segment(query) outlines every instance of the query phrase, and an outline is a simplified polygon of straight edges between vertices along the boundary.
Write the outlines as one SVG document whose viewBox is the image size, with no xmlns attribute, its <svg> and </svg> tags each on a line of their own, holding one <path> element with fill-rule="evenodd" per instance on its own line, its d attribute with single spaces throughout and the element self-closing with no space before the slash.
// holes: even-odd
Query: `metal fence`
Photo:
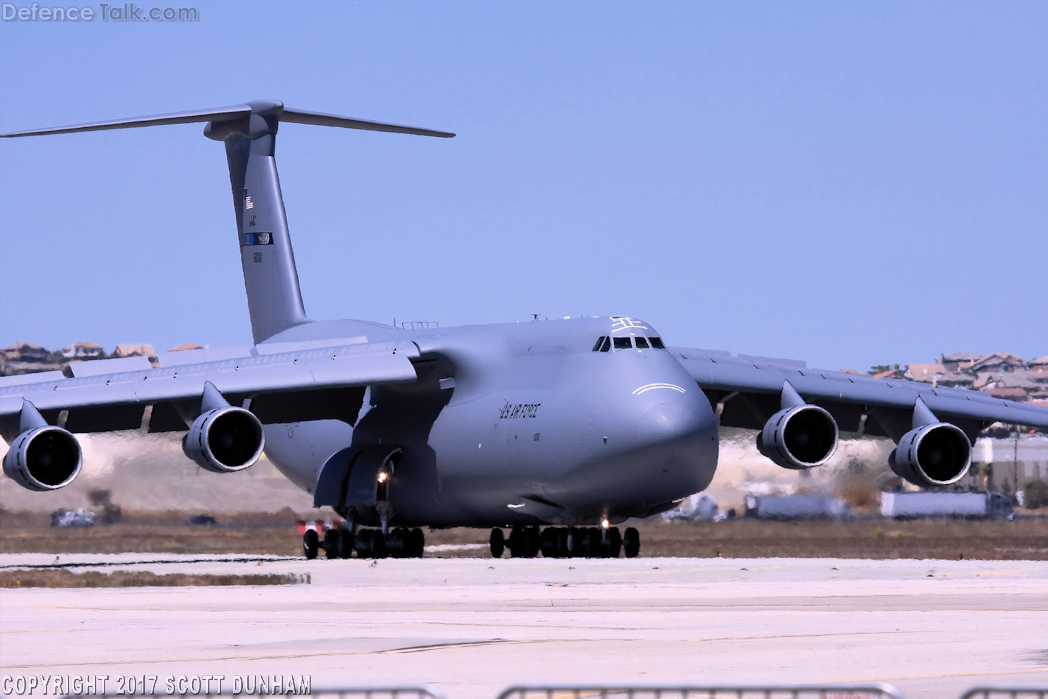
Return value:
<svg viewBox="0 0 1048 699">
<path fill-rule="evenodd" d="M 64 699 L 90 699 L 106 697 L 125 699 L 132 697 L 170 696 L 187 697 L 205 697 L 209 699 L 243 699 L 254 696 L 263 697 L 273 695 L 307 696 L 313 699 L 445 699 L 443 693 L 433 688 L 422 686 L 372 686 L 356 688 L 317 688 L 287 683 L 273 684 L 268 677 L 264 685 L 243 683 L 238 686 L 227 682 L 218 685 L 213 681 L 207 686 L 171 686 L 161 683 L 152 686 L 148 685 L 153 676 L 140 677 L 142 681 L 128 691 L 84 692 L 64 695 Z M 23 696 L 16 691 L 10 695 L 10 699 Z M 8 694 L 0 694 L 3 699 L 8 699 Z"/>
<path fill-rule="evenodd" d="M 972 688 L 962 695 L 961 699 L 1048 699 L 1048 686 L 985 686 Z"/>
<path fill-rule="evenodd" d="M 503 691 L 496 699 L 904 699 L 897 689 L 885 683 L 856 684 L 756 685 L 621 686 L 513 686 Z M 164 686 L 155 686 L 151 691 L 144 686 L 120 693 L 123 699 L 130 695 L 159 695 L 192 696 L 203 695 L 212 698 L 243 699 L 245 695 L 289 694 L 310 696 L 314 699 L 446 699 L 440 691 L 426 686 L 376 686 L 353 688 L 313 688 L 306 686 L 280 686 L 281 692 L 270 691 L 270 688 L 221 686 L 221 691 L 192 687 L 176 687 L 174 693 Z M 1048 699 L 1048 686 L 982 686 L 969 689 L 960 699 Z M 116 696 L 114 692 L 85 692 L 66 695 L 66 699 L 81 699 L 85 696 Z M 21 695 L 17 690 L 11 696 Z"/>
<path fill-rule="evenodd" d="M 579 687 L 561 686 L 557 687 L 523 686 L 512 687 L 501 693 L 497 699 L 904 699 L 895 688 L 883 683 L 858 684 L 778 685 L 718 685 L 623 687 Z"/>
</svg>

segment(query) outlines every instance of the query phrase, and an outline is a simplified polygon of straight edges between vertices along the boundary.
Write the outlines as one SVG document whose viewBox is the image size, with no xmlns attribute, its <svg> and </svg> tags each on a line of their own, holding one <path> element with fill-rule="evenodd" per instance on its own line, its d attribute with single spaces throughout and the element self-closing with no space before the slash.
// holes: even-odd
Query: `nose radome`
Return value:
<svg viewBox="0 0 1048 699">
<path fill-rule="evenodd" d="M 677 441 L 698 430 L 700 422 L 698 418 L 688 407 L 675 403 L 662 403 L 647 410 L 641 418 L 638 425 L 638 436 L 640 440 L 655 448 L 659 453 L 653 454 L 656 458 L 668 455 L 668 451 L 674 447 Z"/>
</svg>

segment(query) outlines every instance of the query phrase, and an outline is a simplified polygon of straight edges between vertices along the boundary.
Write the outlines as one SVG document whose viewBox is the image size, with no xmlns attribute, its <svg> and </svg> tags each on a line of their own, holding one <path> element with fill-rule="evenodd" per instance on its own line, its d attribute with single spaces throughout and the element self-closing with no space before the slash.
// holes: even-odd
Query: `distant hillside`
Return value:
<svg viewBox="0 0 1048 699">
<path fill-rule="evenodd" d="M 139 356 L 146 356 L 153 366 L 159 366 L 156 349 L 150 344 L 118 344 L 111 353 L 106 353 L 103 347 L 91 342 L 77 342 L 60 350 L 49 350 L 39 345 L 27 342 L 17 342 L 0 351 L 0 376 L 20 375 L 48 371 L 62 371 L 68 376 L 72 375 L 68 368 L 70 363 L 95 360 Z M 202 348 L 195 343 L 184 343 L 168 351 L 178 351 Z"/>
</svg>

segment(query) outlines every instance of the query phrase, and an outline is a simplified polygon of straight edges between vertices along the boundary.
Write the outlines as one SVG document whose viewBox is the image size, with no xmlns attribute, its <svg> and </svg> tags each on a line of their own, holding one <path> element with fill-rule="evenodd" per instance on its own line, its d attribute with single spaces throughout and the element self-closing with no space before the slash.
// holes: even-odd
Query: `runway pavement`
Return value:
<svg viewBox="0 0 1048 699">
<path fill-rule="evenodd" d="M 312 686 L 411 683 L 433 684 L 451 699 L 491 699 L 512 683 L 798 682 L 884 680 L 898 687 L 906 697 L 958 697 L 965 688 L 982 683 L 1048 684 L 1048 563 L 1028 562 L 796 559 L 703 559 L 531 560 L 441 559 L 361 561 L 222 555 L 61 555 L 0 555 L 0 567 L 70 565 L 72 570 L 148 570 L 158 573 L 309 573 L 310 584 L 289 586 L 104 589 L 5 589 L 0 592 L 0 664 L 3 674 L 116 675 L 311 675 Z"/>
</svg>

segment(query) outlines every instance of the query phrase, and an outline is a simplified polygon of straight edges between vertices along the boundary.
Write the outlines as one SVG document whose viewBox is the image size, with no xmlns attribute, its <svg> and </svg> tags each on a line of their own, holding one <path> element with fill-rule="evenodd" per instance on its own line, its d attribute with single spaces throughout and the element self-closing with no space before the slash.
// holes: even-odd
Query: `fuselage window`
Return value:
<svg viewBox="0 0 1048 699">
<path fill-rule="evenodd" d="M 649 347 L 647 340 L 643 337 L 637 337 L 635 338 L 637 349 L 648 349 Z"/>
<path fill-rule="evenodd" d="M 592 350 L 595 352 L 599 351 L 602 345 L 606 339 L 606 336 L 601 336 L 596 342 Z"/>
<path fill-rule="evenodd" d="M 623 349 L 630 349 L 632 346 L 631 339 L 628 337 L 613 337 L 614 347 L 616 350 Z"/>
<path fill-rule="evenodd" d="M 656 349 L 666 349 L 663 342 L 660 337 L 649 337 L 648 339 L 652 347 Z"/>
<path fill-rule="evenodd" d="M 609 352 L 611 345 L 611 337 L 605 337 L 602 346 L 600 350 L 602 352 Z"/>
</svg>

